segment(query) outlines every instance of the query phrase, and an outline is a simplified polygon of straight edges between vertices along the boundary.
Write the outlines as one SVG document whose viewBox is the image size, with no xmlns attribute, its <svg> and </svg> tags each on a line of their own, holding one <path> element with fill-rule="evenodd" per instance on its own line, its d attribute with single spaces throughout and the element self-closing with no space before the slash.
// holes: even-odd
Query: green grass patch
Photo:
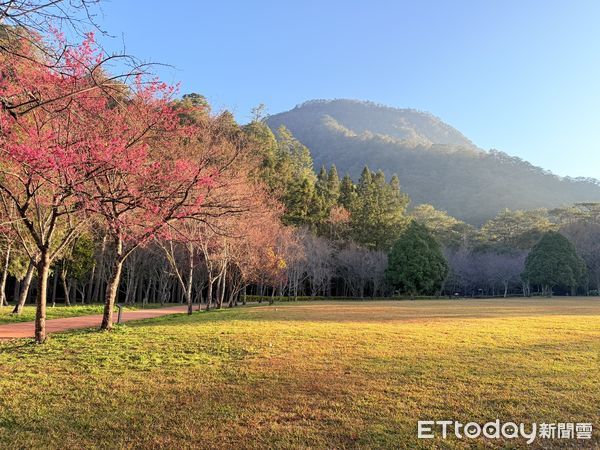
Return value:
<svg viewBox="0 0 600 450">
<path fill-rule="evenodd" d="M 415 428 L 418 419 L 476 421 L 594 422 L 594 445 L 599 446 L 600 362 L 600 302 L 596 299 L 573 299 L 398 302 L 301 302 L 250 307 L 165 317 L 120 325 L 111 333 L 83 330 L 53 335 L 47 344 L 38 347 L 27 340 L 0 342 L 0 448 L 467 448 L 477 447 L 518 448 L 523 442 L 418 441 Z M 576 440 L 544 443 L 553 447 L 580 445 Z"/>
<path fill-rule="evenodd" d="M 91 304 L 66 306 L 61 304 L 53 307 L 48 305 L 46 318 L 51 319 L 73 317 L 97 314 L 102 314 L 104 306 L 103 304 Z M 0 325 L 11 323 L 31 321 L 35 320 L 35 305 L 25 305 L 21 314 L 16 315 L 12 313 L 13 305 L 0 307 Z M 128 305 L 123 310 L 137 310 L 142 309 L 141 305 Z M 143 308 L 156 308 L 162 306 L 159 304 L 148 304 Z M 176 306 L 174 305 L 166 304 L 165 306 Z"/>
</svg>

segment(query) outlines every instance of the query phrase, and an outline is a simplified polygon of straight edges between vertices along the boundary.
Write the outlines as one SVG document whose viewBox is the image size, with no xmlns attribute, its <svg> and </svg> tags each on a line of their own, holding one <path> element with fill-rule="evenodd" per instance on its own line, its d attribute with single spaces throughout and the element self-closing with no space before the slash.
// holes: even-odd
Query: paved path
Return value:
<svg viewBox="0 0 600 450">
<path fill-rule="evenodd" d="M 51 333 L 82 328 L 99 327 L 102 321 L 102 314 L 46 320 L 46 327 L 47 333 Z M 122 316 L 122 322 L 143 319 L 153 318 L 171 314 L 183 313 L 187 312 L 187 305 L 180 305 L 178 306 L 128 311 L 124 310 Z M 0 339 L 6 339 L 34 337 L 34 321 L 29 322 L 23 322 L 0 325 Z M 116 310 L 113 317 L 116 324 L 117 316 Z"/>
</svg>

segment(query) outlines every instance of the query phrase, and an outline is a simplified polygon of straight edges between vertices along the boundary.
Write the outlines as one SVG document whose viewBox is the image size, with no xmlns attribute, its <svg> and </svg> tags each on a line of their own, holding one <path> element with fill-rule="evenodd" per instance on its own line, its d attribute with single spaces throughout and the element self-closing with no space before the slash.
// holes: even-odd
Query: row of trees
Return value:
<svg viewBox="0 0 600 450">
<path fill-rule="evenodd" d="M 119 57 L 133 63 L 132 57 L 106 55 L 88 33 L 80 45 L 71 45 L 50 25 L 67 10 L 53 8 L 62 2 L 25 2 L 22 10 L 0 9 L 3 20 L 0 53 L 0 238 L 3 254 L 0 282 L 0 305 L 7 304 L 7 292 L 13 291 L 14 313 L 20 313 L 30 293 L 36 296 L 36 341 L 44 342 L 46 305 L 57 301 L 104 302 L 103 329 L 111 329 L 114 302 L 186 302 L 191 315 L 194 303 L 210 308 L 246 302 L 246 295 L 377 296 L 405 293 L 412 295 L 460 292 L 467 295 L 521 292 L 529 294 L 533 284 L 547 293 L 557 286 L 578 287 L 591 281 L 600 287 L 599 239 L 600 206 L 584 204 L 552 211 L 504 212 L 477 229 L 425 204 L 408 211 L 409 199 L 400 189 L 400 180 L 365 168 L 356 183 L 347 175 L 340 179 L 335 166 L 314 172 L 310 152 L 283 127 L 273 133 L 264 121 L 262 108 L 256 108 L 252 122 L 240 127 L 229 112 L 214 114 L 202 95 L 190 94 L 176 100 L 175 89 L 147 75 L 145 66 L 134 63 L 127 72 L 115 76 L 109 64 Z M 558 254 L 568 266 L 552 267 Z"/>
<path fill-rule="evenodd" d="M 583 293 L 600 292 L 600 240 L 600 203 L 581 203 L 572 206 L 548 210 L 520 211 L 504 211 L 477 229 L 454 219 L 428 205 L 421 205 L 413 211 L 414 218 L 424 225 L 444 246 L 444 251 L 451 267 L 450 275 L 444 286 L 447 290 L 469 295 L 529 294 L 532 288 L 548 291 L 552 285 L 567 294 L 578 290 Z M 576 257 L 584 263 L 583 269 L 577 269 L 578 263 L 572 261 L 570 270 L 581 275 L 567 275 L 558 282 L 545 283 L 542 278 L 525 275 L 527 257 L 544 238 L 554 240 L 554 245 L 562 248 L 559 253 L 564 261 Z M 546 254 L 543 259 L 549 264 L 552 259 L 557 261 L 561 258 Z M 544 272 L 551 274 L 550 265 Z"/>
<path fill-rule="evenodd" d="M 249 287 L 255 293 L 374 295 L 382 292 L 387 257 L 381 250 L 391 238 L 383 233 L 369 236 L 367 221 L 380 218 L 380 227 L 389 232 L 391 225 L 375 208 L 389 208 L 384 202 L 392 201 L 401 217 L 408 200 L 400 193 L 397 178 L 388 184 L 383 176 L 367 170 L 357 186 L 348 178 L 340 181 L 333 168 L 326 176 L 315 176 L 309 152 L 283 128 L 274 135 L 259 118 L 245 127 L 238 126 L 228 112 L 213 115 L 203 97 L 193 94 L 174 101 L 174 89 L 148 76 L 139 64 L 120 76 L 111 74 L 108 65 L 116 57 L 105 55 L 90 34 L 76 47 L 49 31 L 55 13 L 45 13 L 55 5 L 32 3 L 15 17 L 34 17 L 39 33 L 30 32 L 28 21 L 10 24 L 11 8 L 5 9 L 4 39 L 0 63 L 2 100 L 0 164 L 1 237 L 3 248 L 2 305 L 7 303 L 6 293 L 11 284 L 17 315 L 30 295 L 36 296 L 36 341 L 45 341 L 46 303 L 63 297 L 66 303 L 104 301 L 103 329 L 111 329 L 114 302 L 185 301 L 191 314 L 193 301 L 204 302 L 207 308 L 242 302 Z"/>
<path fill-rule="evenodd" d="M 138 271 L 140 257 L 159 249 L 191 313 L 193 286 L 197 285 L 198 265 L 202 260 L 209 305 L 214 301 L 221 305 L 226 295 L 235 296 L 248 282 L 276 284 L 285 266 L 277 251 L 287 235 L 280 221 L 281 206 L 270 197 L 257 175 L 262 162 L 259 151 L 228 113 L 212 115 L 202 97 L 193 94 L 174 101 L 174 88 L 148 76 L 140 65 L 121 75 L 110 74 L 108 64 L 117 57 L 106 55 L 96 44 L 92 34 L 87 34 L 81 45 L 72 46 L 51 29 L 52 10 L 57 2 L 36 5 L 33 1 L 17 17 L 32 16 L 42 28 L 48 19 L 48 33 L 43 36 L 16 22 L 11 25 L 12 6 L 5 9 L 0 64 L 0 198 L 4 260 L 2 283 L 2 305 L 6 302 L 7 273 L 16 275 L 17 314 L 28 296 L 30 284 L 35 280 L 36 313 L 35 338 L 38 343 L 46 340 L 45 319 L 49 291 L 55 300 L 58 278 L 67 303 L 79 293 L 86 301 L 101 300 L 105 304 L 102 329 L 111 329 L 114 305 L 124 288 L 125 299 L 135 299 L 142 290 L 164 300 L 169 287 L 160 282 L 164 266 L 153 266 L 154 278 Z M 53 272 L 55 281 L 49 289 L 49 279 Z"/>
</svg>

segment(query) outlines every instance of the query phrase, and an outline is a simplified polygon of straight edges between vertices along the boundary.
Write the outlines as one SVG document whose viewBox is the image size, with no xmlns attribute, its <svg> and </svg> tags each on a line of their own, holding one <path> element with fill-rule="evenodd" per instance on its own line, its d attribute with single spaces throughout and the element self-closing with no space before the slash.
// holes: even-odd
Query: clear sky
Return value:
<svg viewBox="0 0 600 450">
<path fill-rule="evenodd" d="M 488 0 L 456 1 L 309 0 L 283 1 L 241 0 L 195 1 L 113 0 L 104 3 L 98 21 L 116 38 L 103 40 L 106 48 L 121 49 L 124 43 L 128 52 L 145 60 L 173 65 L 159 71 L 166 82 L 181 82 L 181 93 L 197 92 L 206 96 L 216 109 L 229 108 L 240 121 L 246 121 L 252 107 L 265 102 L 269 113 L 284 111 L 303 101 L 316 98 L 349 98 L 370 100 L 397 107 L 409 107 L 430 112 L 457 128 L 483 149 L 496 148 L 563 175 L 600 177 L 600 1 L 538 1 Z"/>
</svg>

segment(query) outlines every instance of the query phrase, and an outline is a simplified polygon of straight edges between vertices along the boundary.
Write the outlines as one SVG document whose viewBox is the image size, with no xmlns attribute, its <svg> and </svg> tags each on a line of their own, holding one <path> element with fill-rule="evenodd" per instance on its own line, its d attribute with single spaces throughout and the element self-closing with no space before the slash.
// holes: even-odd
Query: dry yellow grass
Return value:
<svg viewBox="0 0 600 450">
<path fill-rule="evenodd" d="M 0 448 L 469 448 L 474 445 L 511 448 L 521 446 L 522 442 L 417 441 L 416 434 L 417 419 L 473 421 L 483 422 L 495 419 L 529 422 L 594 422 L 594 438 L 587 447 L 600 446 L 600 300 L 591 298 L 546 299 L 349 302 L 281 304 L 158 319 L 127 324 L 110 333 L 79 331 L 54 336 L 46 346 L 35 346 L 23 341 L 0 343 Z M 548 447 L 583 447 L 583 441 L 536 441 Z"/>
</svg>

